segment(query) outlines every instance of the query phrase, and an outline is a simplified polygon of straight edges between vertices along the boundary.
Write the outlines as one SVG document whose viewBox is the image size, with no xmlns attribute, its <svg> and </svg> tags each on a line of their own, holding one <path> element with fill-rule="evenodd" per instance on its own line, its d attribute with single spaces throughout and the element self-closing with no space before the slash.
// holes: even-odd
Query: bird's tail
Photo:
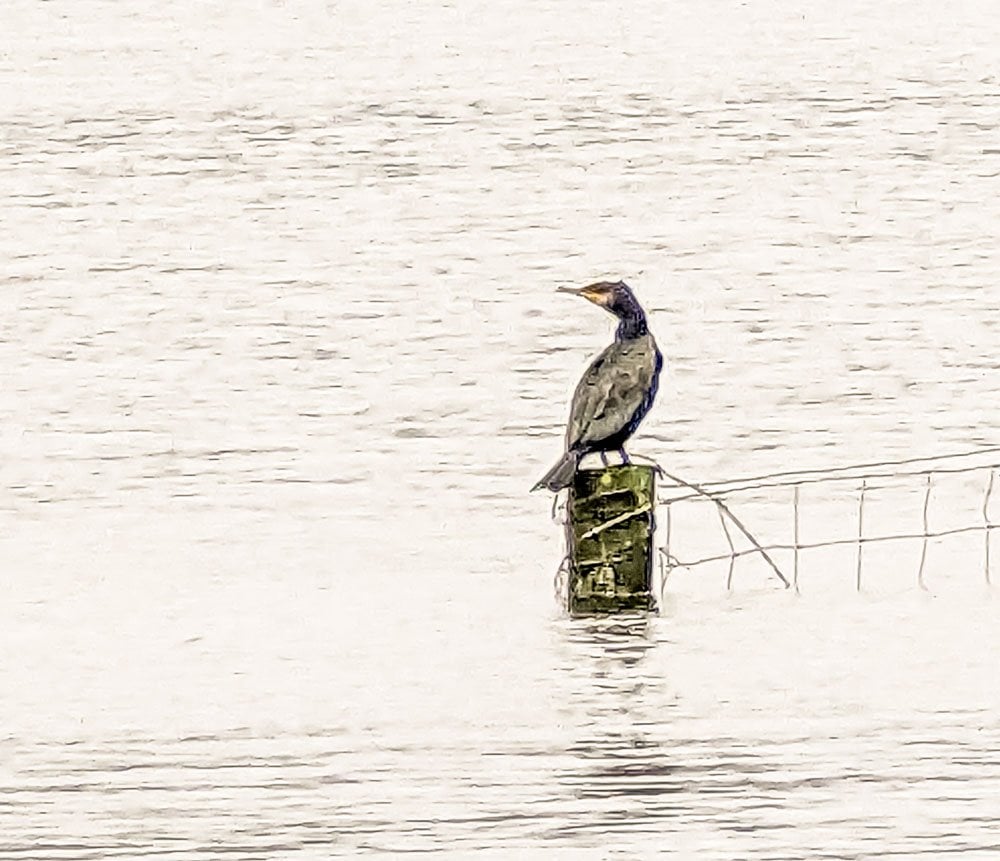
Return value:
<svg viewBox="0 0 1000 861">
<path fill-rule="evenodd" d="M 543 488 L 556 492 L 568 486 L 572 483 L 581 456 L 579 452 L 572 450 L 566 452 L 563 456 L 533 487 L 532 491 Z"/>
</svg>

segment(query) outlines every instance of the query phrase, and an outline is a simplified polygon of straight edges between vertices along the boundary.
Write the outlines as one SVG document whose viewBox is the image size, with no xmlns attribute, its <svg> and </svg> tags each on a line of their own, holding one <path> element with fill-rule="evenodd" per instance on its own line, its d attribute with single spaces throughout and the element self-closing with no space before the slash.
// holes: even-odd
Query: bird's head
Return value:
<svg viewBox="0 0 1000 861">
<path fill-rule="evenodd" d="M 613 282 L 609 281 L 601 281 L 581 288 L 570 288 L 562 287 L 558 288 L 559 292 L 565 292 L 580 296 L 618 316 L 622 316 L 638 305 L 636 300 L 629 287 L 622 281 Z"/>
</svg>

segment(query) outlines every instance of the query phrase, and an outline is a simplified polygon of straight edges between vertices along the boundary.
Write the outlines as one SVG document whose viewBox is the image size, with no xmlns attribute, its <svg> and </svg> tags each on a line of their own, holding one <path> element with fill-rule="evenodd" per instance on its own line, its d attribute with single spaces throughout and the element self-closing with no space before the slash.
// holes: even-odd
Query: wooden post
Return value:
<svg viewBox="0 0 1000 861">
<path fill-rule="evenodd" d="M 651 466 L 630 464 L 578 470 L 570 490 L 567 535 L 570 575 L 568 603 L 570 615 L 587 615 L 650 610 L 654 603 L 651 589 L 655 494 L 655 470 Z"/>
</svg>

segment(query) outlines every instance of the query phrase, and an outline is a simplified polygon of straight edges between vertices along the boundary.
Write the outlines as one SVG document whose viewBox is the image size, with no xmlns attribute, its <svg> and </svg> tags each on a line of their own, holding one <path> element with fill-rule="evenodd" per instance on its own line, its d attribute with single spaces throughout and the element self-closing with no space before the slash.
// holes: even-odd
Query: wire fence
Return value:
<svg viewBox="0 0 1000 861">
<path fill-rule="evenodd" d="M 693 569 L 713 563 L 727 563 L 726 587 L 731 589 L 739 560 L 757 555 L 784 585 L 799 591 L 801 563 L 805 553 L 826 548 L 853 548 L 854 586 L 860 591 L 864 581 L 866 548 L 897 542 L 921 542 L 915 581 L 924 589 L 929 544 L 936 539 L 978 533 L 982 536 L 980 553 L 986 585 L 991 583 L 990 535 L 1000 524 L 992 522 L 990 510 L 996 473 L 1000 466 L 1000 446 L 951 454 L 877 462 L 822 469 L 792 470 L 756 476 L 694 484 L 664 471 L 658 495 L 660 531 L 661 589 L 675 568 Z M 688 505 L 714 506 L 720 525 L 715 549 L 685 558 L 675 527 L 677 511 Z M 816 540 L 803 540 L 802 498 L 807 492 L 811 497 L 840 498 L 842 513 L 845 501 L 853 512 L 852 524 L 842 516 L 835 518 L 838 534 Z M 880 528 L 867 511 L 874 494 L 885 496 L 889 493 L 919 493 L 921 502 L 908 529 L 899 527 L 901 509 L 893 511 L 894 528 Z M 761 541 L 745 513 L 748 499 L 767 506 L 773 522 L 775 503 L 788 505 L 786 540 Z M 965 498 L 962 505 L 955 507 L 955 489 L 940 501 L 953 522 L 957 512 L 963 516 L 958 522 L 931 528 L 935 489 L 952 476 L 961 478 L 960 498 L 978 493 L 974 510 Z M 775 559 L 779 557 L 791 563 L 783 569 Z"/>
</svg>

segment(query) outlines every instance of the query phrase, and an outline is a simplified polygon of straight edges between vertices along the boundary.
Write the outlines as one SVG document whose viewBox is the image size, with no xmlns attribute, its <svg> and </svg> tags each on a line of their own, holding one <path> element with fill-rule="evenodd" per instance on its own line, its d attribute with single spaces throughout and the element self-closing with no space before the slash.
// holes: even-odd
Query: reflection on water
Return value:
<svg viewBox="0 0 1000 861">
<path fill-rule="evenodd" d="M 574 685 L 570 702 L 585 721 L 580 735 L 567 750 L 574 758 L 574 768 L 559 776 L 559 782 L 579 799 L 613 799 L 623 796 L 627 798 L 658 793 L 657 786 L 666 794 L 669 776 L 675 769 L 666 764 L 668 754 L 651 733 L 668 719 L 672 703 L 669 688 L 669 676 L 665 677 L 647 659 L 650 651 L 658 648 L 653 629 L 656 621 L 647 617 L 572 622 L 565 632 L 569 654 L 564 671 L 572 675 Z M 654 700 L 663 713 L 658 716 L 643 715 L 643 705 Z M 608 825 L 595 807 L 591 826 L 597 828 Z M 623 814 L 619 808 L 611 813 L 616 818 Z"/>
<path fill-rule="evenodd" d="M 995 15 L 918 2 L 911 10 L 855 1 L 826 10 L 639 3 L 625 10 L 560 3 L 366 7 L 314 2 L 223 7 L 82 0 L 72 5 L 7 2 L 0 114 L 0 304 L 0 858 L 287 858 L 402 854 L 526 856 L 556 848 L 561 857 L 836 858 L 994 852 L 1000 776 L 995 602 L 956 584 L 982 586 L 982 561 L 943 543 L 931 548 L 927 595 L 914 595 L 911 561 L 871 552 L 860 596 L 836 565 L 803 571 L 803 597 L 779 594 L 738 571 L 732 596 L 721 578 L 671 575 L 660 617 L 609 621 L 566 621 L 549 598 L 562 538 L 544 497 L 526 491 L 559 449 L 568 394 L 586 360 L 610 338 L 610 319 L 555 295 L 555 286 L 622 276 L 636 288 L 667 359 L 667 378 L 634 448 L 694 481 L 994 444 L 998 175 Z M 745 511 L 756 529 L 780 528 L 789 502 L 761 498 Z M 903 516 L 872 490 L 873 529 L 903 527 Z M 838 519 L 836 501 L 808 498 L 813 525 Z M 904 589 L 877 588 L 906 567 Z M 934 516 L 949 512 L 943 489 Z"/>
<path fill-rule="evenodd" d="M 971 629 L 983 632 L 992 615 L 963 606 L 892 608 L 848 608 L 835 643 L 798 656 L 788 651 L 828 616 L 826 607 L 797 604 L 794 613 L 772 613 L 765 595 L 743 607 L 704 603 L 670 617 L 556 622 L 553 641 L 521 640 L 507 652 L 515 682 L 496 690 L 495 666 L 465 688 L 476 701 L 470 710 L 453 709 L 432 682 L 406 697 L 408 712 L 364 725 L 352 724 L 351 705 L 341 710 L 342 724 L 305 726 L 287 720 L 185 736 L 77 732 L 75 736 L 47 742 L 22 733 L 4 738 L 4 857 L 132 855 L 278 857 L 305 851 L 350 855 L 358 851 L 464 853 L 496 844 L 601 850 L 610 836 L 630 852 L 773 857 L 865 854 L 890 844 L 903 854 L 920 852 L 932 833 L 936 851 L 990 851 L 995 842 L 996 745 L 1000 737 L 995 689 L 980 686 L 992 655 L 979 632 L 945 642 L 959 611 Z M 873 658 L 861 633 L 871 622 L 926 632 L 926 646 Z M 923 672 L 931 688 L 908 703 L 900 699 Z M 778 620 L 787 626 L 768 643 L 760 640 Z M 278 713 L 270 701 L 260 700 L 261 715 Z M 60 829 L 52 826 L 52 803 L 60 807 Z M 547 659 L 555 663 L 542 679 L 537 675 Z M 712 636 L 714 626 L 727 626 L 729 635 Z"/>
</svg>

